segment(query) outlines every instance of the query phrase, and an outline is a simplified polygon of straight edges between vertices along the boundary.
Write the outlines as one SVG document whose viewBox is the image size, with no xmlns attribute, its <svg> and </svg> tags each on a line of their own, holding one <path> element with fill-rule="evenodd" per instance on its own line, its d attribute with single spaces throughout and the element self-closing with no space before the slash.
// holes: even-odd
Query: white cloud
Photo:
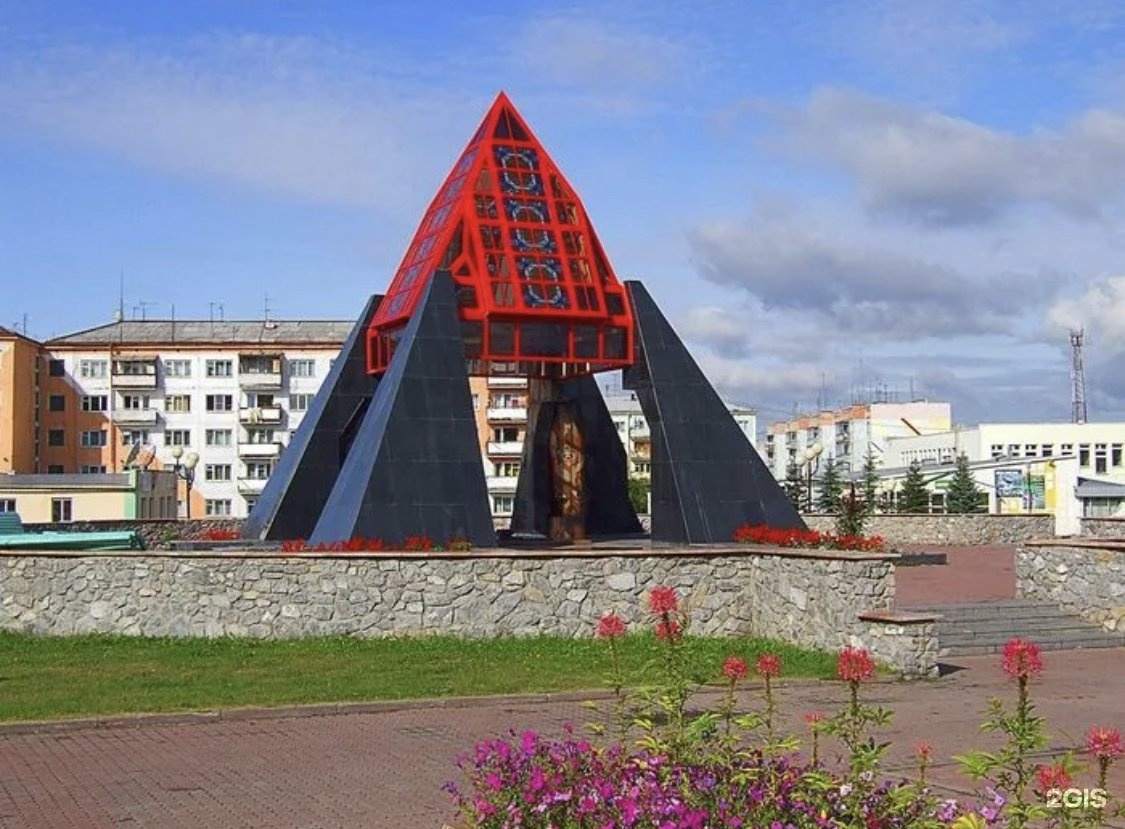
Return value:
<svg viewBox="0 0 1125 829">
<path fill-rule="evenodd" d="M 774 113 L 783 134 L 775 145 L 793 159 L 827 161 L 852 179 L 866 208 L 874 213 L 896 215 L 935 225 L 958 225 L 988 222 L 1017 207 L 1040 204 L 1074 215 L 1093 216 L 1109 206 L 1121 204 L 1125 181 L 1125 114 L 1090 109 L 1057 131 L 1042 130 L 1026 136 L 1003 132 L 964 119 L 846 89 L 821 88 L 799 109 L 775 109 Z"/>
</svg>

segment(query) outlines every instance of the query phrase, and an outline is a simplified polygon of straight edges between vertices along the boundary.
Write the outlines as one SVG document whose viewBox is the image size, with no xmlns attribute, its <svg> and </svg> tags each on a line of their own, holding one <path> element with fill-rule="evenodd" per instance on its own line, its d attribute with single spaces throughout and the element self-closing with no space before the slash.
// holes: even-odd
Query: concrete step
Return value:
<svg viewBox="0 0 1125 829">
<path fill-rule="evenodd" d="M 1036 642 L 1042 651 L 1120 648 L 1125 647 L 1125 641 L 1100 639 L 1088 642 Z M 996 644 L 960 644 L 947 647 L 942 645 L 939 653 L 940 657 L 950 657 L 1000 654 L 1004 646 L 1003 642 Z"/>
</svg>

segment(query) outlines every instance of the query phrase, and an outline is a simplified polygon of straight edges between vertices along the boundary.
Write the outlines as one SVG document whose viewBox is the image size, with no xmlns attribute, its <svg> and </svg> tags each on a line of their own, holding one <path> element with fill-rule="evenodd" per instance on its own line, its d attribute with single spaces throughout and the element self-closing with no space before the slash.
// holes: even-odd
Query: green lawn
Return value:
<svg viewBox="0 0 1125 829">
<path fill-rule="evenodd" d="M 467 640 L 450 637 L 367 640 L 340 637 L 281 641 L 242 639 L 154 639 L 100 636 L 42 638 L 0 633 L 0 721 L 73 717 L 138 712 L 201 710 L 227 707 L 594 689 L 604 688 L 609 665 L 609 646 L 600 640 L 551 637 Z M 835 656 L 759 639 L 688 638 L 684 644 L 690 667 L 700 681 L 717 678 L 724 657 L 737 654 L 751 662 L 761 650 L 774 650 L 783 656 L 785 676 L 832 676 Z M 630 683 L 644 684 L 659 656 L 658 644 L 651 635 L 637 634 L 620 641 Z"/>
</svg>

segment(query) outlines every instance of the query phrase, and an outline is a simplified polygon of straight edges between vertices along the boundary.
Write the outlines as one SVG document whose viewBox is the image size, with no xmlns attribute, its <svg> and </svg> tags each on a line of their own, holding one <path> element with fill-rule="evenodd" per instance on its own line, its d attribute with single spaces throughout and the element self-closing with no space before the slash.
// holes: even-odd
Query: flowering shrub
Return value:
<svg viewBox="0 0 1125 829">
<path fill-rule="evenodd" d="M 761 708 L 736 714 L 736 688 L 750 676 L 750 666 L 738 656 L 729 656 L 718 668 L 727 691 L 718 711 L 687 715 L 686 703 L 691 691 L 680 658 L 689 621 L 673 588 L 651 589 L 646 602 L 664 653 L 663 674 L 654 688 L 631 692 L 624 687 L 617 642 L 628 630 L 620 616 L 610 612 L 599 618 L 594 635 L 606 642 L 612 657 L 617 739 L 606 746 L 578 736 L 568 723 L 560 740 L 546 739 L 530 731 L 484 742 L 459 762 L 465 782 L 447 784 L 465 829 L 508 829 L 512 827 L 554 827 L 561 829 L 705 829 L 724 827 L 783 829 L 990 829 L 1000 826 L 1021 829 L 1034 820 L 1061 827 L 1099 826 L 1110 811 L 1075 809 L 1049 812 L 1043 799 L 1048 790 L 1070 786 L 1077 768 L 1070 756 L 1033 766 L 1028 757 L 1042 745 L 1043 721 L 1034 715 L 1029 695 L 1030 681 L 1043 671 L 1042 659 L 1035 645 L 1016 639 L 1004 650 L 1003 665 L 1018 687 L 1015 713 L 1007 714 L 999 701 L 993 701 L 993 716 L 984 726 L 1007 733 L 1010 742 L 1002 751 L 959 758 L 969 774 L 990 781 L 975 803 L 940 800 L 930 791 L 927 777 L 934 760 L 934 746 L 927 741 L 916 744 L 917 778 L 880 780 L 880 762 L 888 744 L 876 741 L 874 731 L 890 722 L 891 712 L 865 704 L 860 690 L 875 674 L 875 663 L 866 649 L 845 647 L 838 656 L 837 675 L 847 686 L 848 696 L 837 713 L 808 712 L 804 717 L 811 735 L 811 751 L 806 755 L 798 738 L 774 735 L 772 721 L 775 705 L 772 681 L 783 673 L 782 661 L 774 654 L 761 654 L 754 665 L 763 682 Z M 1086 736 L 1086 749 L 1096 761 L 1103 790 L 1110 766 L 1124 754 L 1119 731 L 1094 727 Z M 821 763 L 820 738 L 834 735 L 847 750 L 844 765 L 831 767 Z M 607 733 L 604 722 L 589 724 L 595 736 Z"/>
<path fill-rule="evenodd" d="M 204 540 L 213 541 L 221 541 L 236 540 L 240 538 L 240 533 L 234 530 L 223 530 L 213 529 L 205 532 L 203 535 Z"/>
<path fill-rule="evenodd" d="M 770 527 L 766 525 L 754 525 L 746 524 L 737 528 L 734 533 L 734 540 L 740 543 L 796 548 L 823 548 L 853 551 L 882 552 L 887 548 L 883 537 L 845 534 L 824 533 L 814 530 L 787 529 Z"/>
<path fill-rule="evenodd" d="M 428 536 L 422 535 L 406 536 L 401 545 L 388 544 L 378 537 L 372 538 L 357 536 L 347 540 L 328 542 L 320 542 L 312 546 L 305 539 L 294 539 L 281 542 L 280 551 L 286 553 L 315 552 L 385 552 L 394 551 L 417 552 L 435 552 L 445 550 L 463 552 L 473 549 L 471 542 L 461 537 L 454 537 L 444 548 L 434 544 Z"/>
</svg>

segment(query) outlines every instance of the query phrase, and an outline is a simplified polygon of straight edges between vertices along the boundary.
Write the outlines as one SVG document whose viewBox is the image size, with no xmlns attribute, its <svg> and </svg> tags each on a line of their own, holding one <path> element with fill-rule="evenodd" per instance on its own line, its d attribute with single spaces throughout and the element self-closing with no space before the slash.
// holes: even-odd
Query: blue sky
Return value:
<svg viewBox="0 0 1125 829">
<path fill-rule="evenodd" d="M 267 299 L 277 317 L 349 318 L 388 281 L 422 211 L 499 88 L 505 89 L 579 191 L 620 277 L 643 278 L 725 395 L 760 408 L 763 423 L 822 402 L 832 406 L 878 390 L 951 400 L 958 422 L 1068 418 L 1068 327 L 1086 326 L 1088 395 L 1093 419 L 1125 419 L 1125 5 L 1116 0 L 1006 0 L 763 2 L 711 0 L 574 4 L 256 0 L 166 3 L 0 0 L 0 326 L 27 320 L 30 335 L 44 337 L 110 321 L 124 274 L 127 315 L 203 317 L 219 302 L 228 318 L 260 317 Z"/>
</svg>

